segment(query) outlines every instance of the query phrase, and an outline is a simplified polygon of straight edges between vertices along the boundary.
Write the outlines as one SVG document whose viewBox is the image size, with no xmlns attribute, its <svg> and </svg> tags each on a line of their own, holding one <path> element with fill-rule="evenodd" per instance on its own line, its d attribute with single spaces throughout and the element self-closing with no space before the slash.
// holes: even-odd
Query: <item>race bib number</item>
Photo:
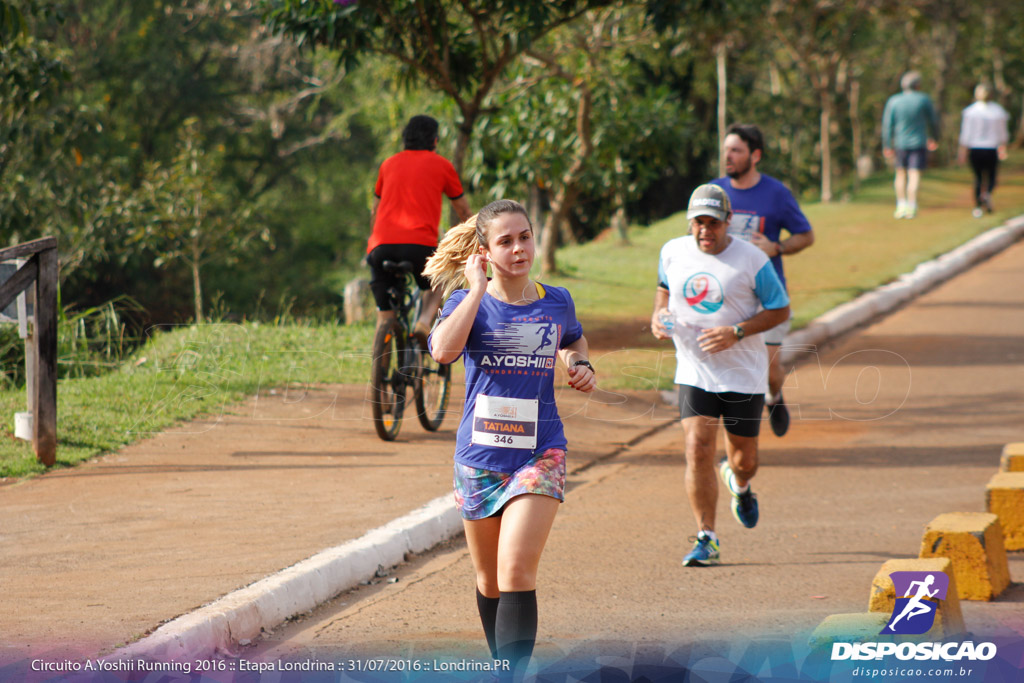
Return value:
<svg viewBox="0 0 1024 683">
<path fill-rule="evenodd" d="M 536 450 L 539 400 L 496 397 L 481 394 L 477 396 L 474 412 L 472 439 L 474 444 L 503 448 L 514 448 Z"/>
</svg>

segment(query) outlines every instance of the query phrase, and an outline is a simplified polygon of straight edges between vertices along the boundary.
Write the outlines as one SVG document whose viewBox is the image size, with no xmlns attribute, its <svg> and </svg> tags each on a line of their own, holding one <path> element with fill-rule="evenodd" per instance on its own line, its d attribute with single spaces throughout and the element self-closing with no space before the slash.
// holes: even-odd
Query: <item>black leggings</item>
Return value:
<svg viewBox="0 0 1024 683">
<path fill-rule="evenodd" d="M 969 160 L 975 177 L 974 190 L 976 207 L 983 207 L 982 195 L 990 195 L 995 187 L 999 160 L 997 150 L 985 148 L 971 148 L 969 152 Z"/>
<path fill-rule="evenodd" d="M 421 274 L 428 258 L 434 253 L 437 247 L 412 244 L 384 244 L 378 246 L 371 251 L 367 258 L 367 262 L 371 270 L 370 288 L 376 302 L 378 310 L 383 311 L 391 310 L 391 304 L 387 293 L 390 288 L 397 287 L 404 287 L 405 283 L 403 278 L 383 269 L 382 265 L 385 260 L 396 262 L 409 261 L 417 267 L 416 279 L 418 287 L 422 290 L 427 290 L 431 288 L 429 280 Z"/>
</svg>

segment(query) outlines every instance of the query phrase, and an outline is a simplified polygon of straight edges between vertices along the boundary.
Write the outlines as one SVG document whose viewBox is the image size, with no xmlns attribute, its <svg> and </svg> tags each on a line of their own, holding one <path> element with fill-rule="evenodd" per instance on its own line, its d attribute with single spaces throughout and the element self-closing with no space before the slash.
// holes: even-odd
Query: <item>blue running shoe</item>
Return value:
<svg viewBox="0 0 1024 683">
<path fill-rule="evenodd" d="M 719 563 L 719 543 L 717 539 L 713 539 L 702 532 L 700 532 L 696 538 L 692 537 L 689 539 L 695 541 L 693 549 L 683 558 L 683 566 L 707 566 Z"/>
<path fill-rule="evenodd" d="M 748 486 L 746 492 L 738 494 L 733 491 L 732 483 L 734 476 L 727 458 L 723 458 L 719 468 L 720 474 L 732 497 L 731 509 L 735 518 L 746 528 L 752 528 L 757 525 L 759 518 L 759 510 L 756 496 Z"/>
<path fill-rule="evenodd" d="M 788 409 L 780 392 L 777 403 L 767 405 L 770 426 L 773 432 L 776 436 L 781 437 L 787 433 L 790 422 L 790 417 Z"/>
</svg>

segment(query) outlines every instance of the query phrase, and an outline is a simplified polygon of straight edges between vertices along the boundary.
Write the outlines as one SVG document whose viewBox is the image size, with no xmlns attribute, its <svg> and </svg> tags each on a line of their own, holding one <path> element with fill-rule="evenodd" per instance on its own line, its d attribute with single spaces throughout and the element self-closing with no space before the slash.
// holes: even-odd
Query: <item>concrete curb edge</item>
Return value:
<svg viewBox="0 0 1024 683">
<path fill-rule="evenodd" d="M 271 629 L 293 616 L 306 612 L 375 575 L 380 567 L 388 568 L 402 562 L 406 554 L 424 552 L 461 531 L 462 524 L 451 495 L 447 494 L 356 539 L 320 552 L 294 565 L 164 624 L 142 640 L 114 652 L 107 660 L 148 659 L 163 661 L 177 661 L 207 657 L 219 653 L 229 653 L 237 642 L 258 636 L 263 629 Z"/>
</svg>

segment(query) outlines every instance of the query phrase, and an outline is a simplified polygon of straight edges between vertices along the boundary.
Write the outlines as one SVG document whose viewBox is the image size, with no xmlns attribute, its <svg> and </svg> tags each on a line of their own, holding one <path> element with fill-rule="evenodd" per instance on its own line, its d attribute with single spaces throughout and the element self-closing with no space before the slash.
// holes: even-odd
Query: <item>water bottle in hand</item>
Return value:
<svg viewBox="0 0 1024 683">
<path fill-rule="evenodd" d="M 675 319 L 672 313 L 666 310 L 659 317 L 659 321 L 663 326 L 667 332 L 672 333 L 675 323 Z"/>
</svg>

